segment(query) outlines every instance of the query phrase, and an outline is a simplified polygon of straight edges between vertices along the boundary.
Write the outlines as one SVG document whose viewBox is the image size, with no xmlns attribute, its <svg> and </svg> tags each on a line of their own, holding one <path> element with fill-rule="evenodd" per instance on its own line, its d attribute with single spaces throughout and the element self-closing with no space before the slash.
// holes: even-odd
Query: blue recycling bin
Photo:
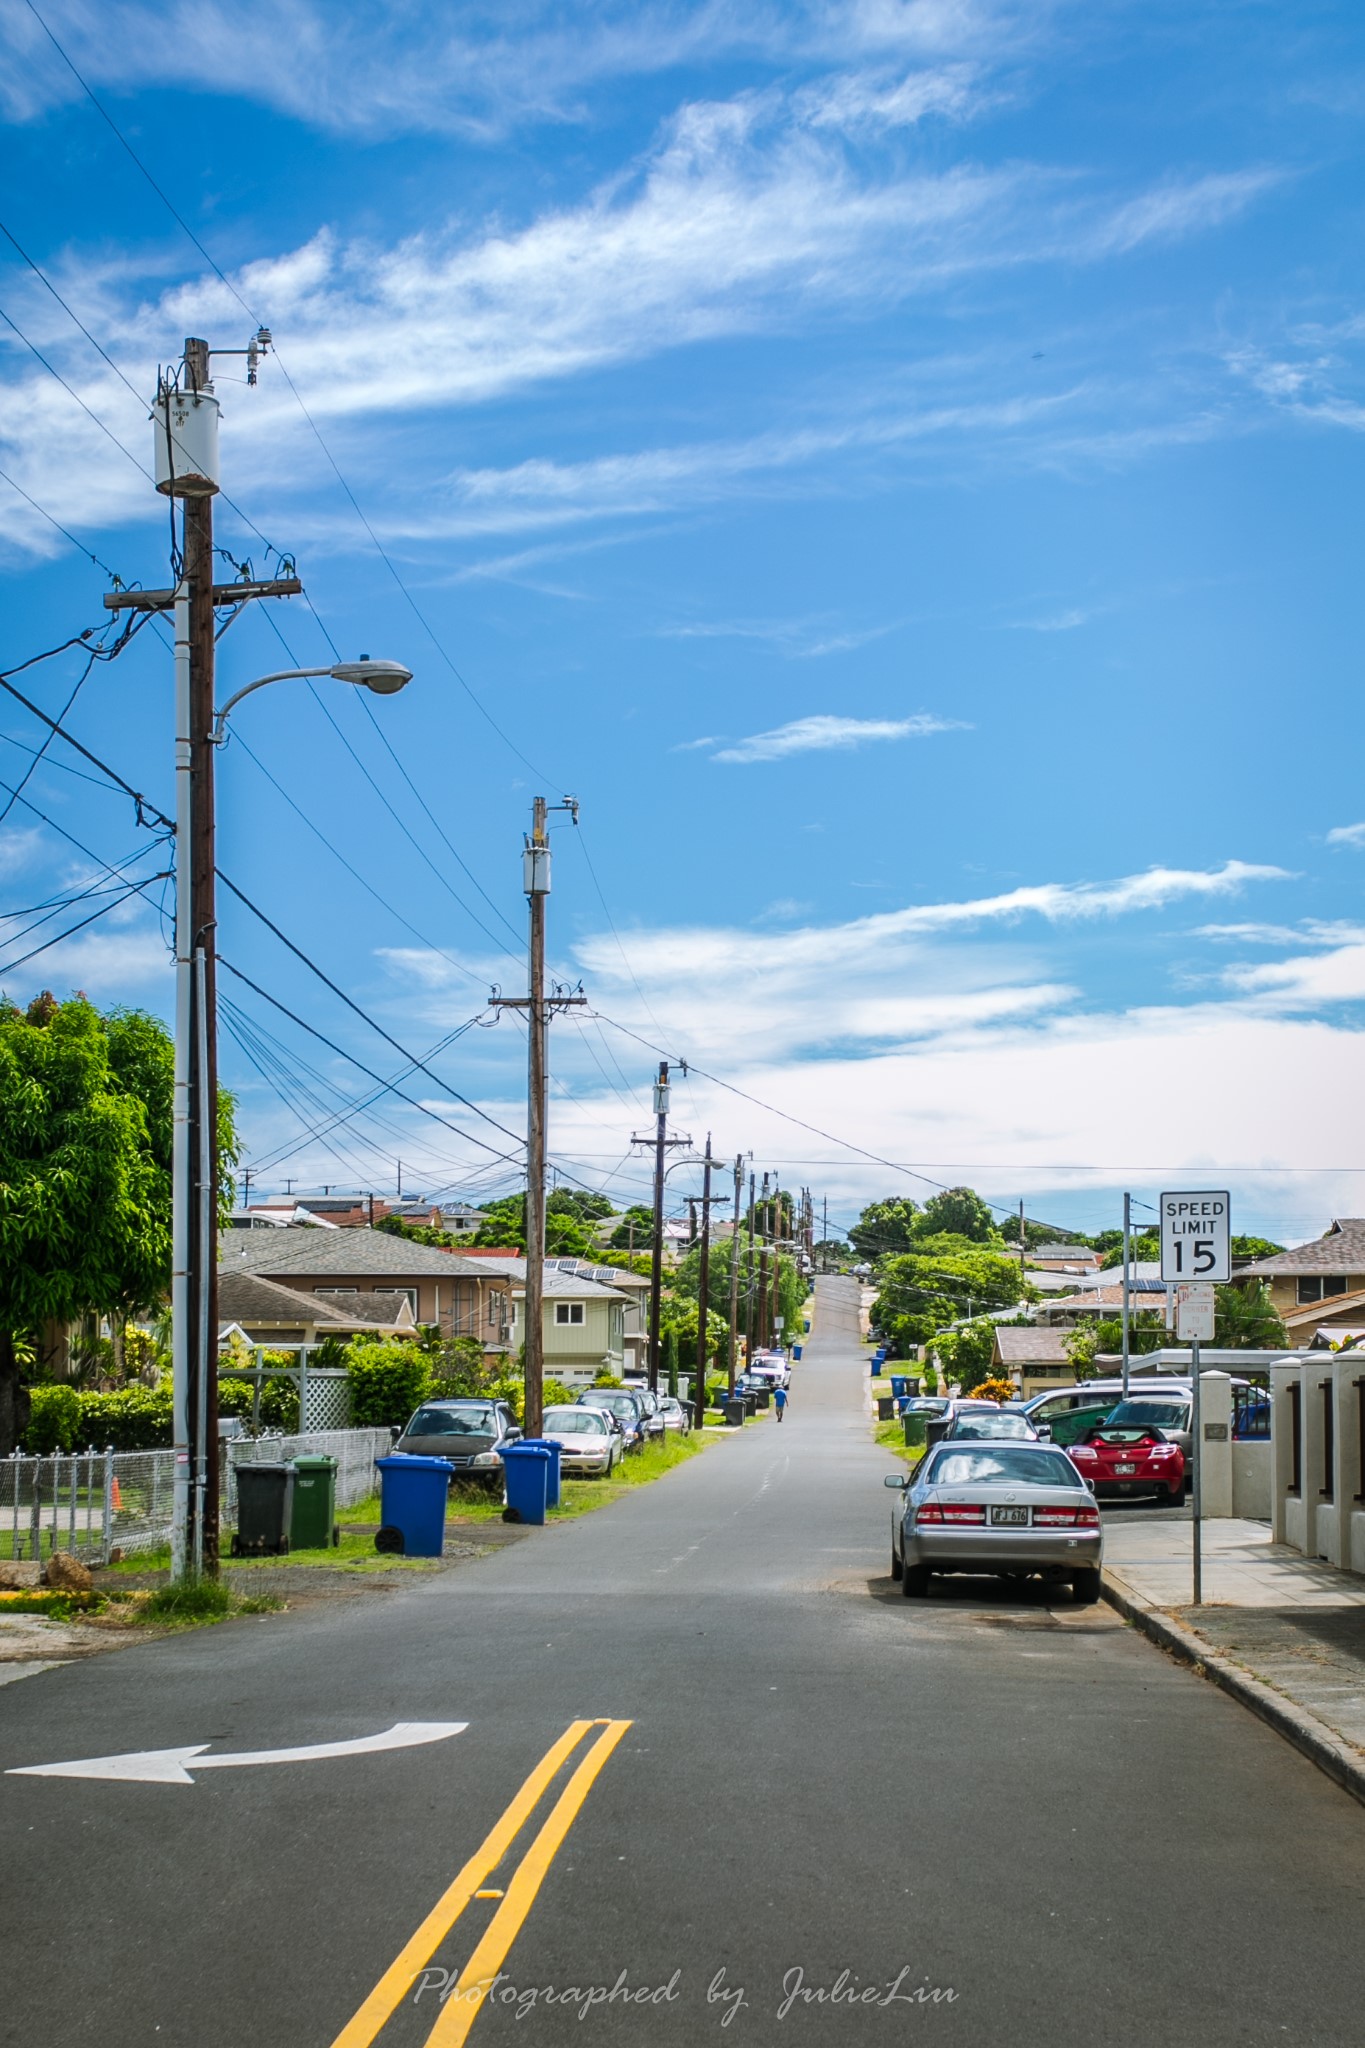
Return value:
<svg viewBox="0 0 1365 2048">
<path fill-rule="evenodd" d="M 374 1461 L 381 1476 L 381 1527 L 375 1538 L 375 1549 L 411 1556 L 442 1556 L 447 1496 L 454 1467 L 445 1459 L 396 1453 Z"/>
<path fill-rule="evenodd" d="M 504 1519 L 534 1525 L 543 1525 L 546 1518 L 549 1475 L 552 1461 L 549 1449 L 542 1444 L 529 1444 L 524 1441 L 507 1445 L 503 1451 L 506 1497 Z"/>
<path fill-rule="evenodd" d="M 559 1506 L 561 1495 L 561 1446 L 553 1440 L 523 1438 L 522 1442 L 533 1447 L 543 1449 L 550 1454 L 550 1464 L 547 1479 L 546 1502 L 547 1510 Z"/>
<path fill-rule="evenodd" d="M 800 1362 L 802 1355 L 803 1347 L 800 1343 L 793 1345 L 793 1362 Z"/>
<path fill-rule="evenodd" d="M 891 1391 L 893 1396 L 900 1398 L 907 1396 L 909 1391 L 908 1375 L 892 1373 L 890 1377 Z"/>
</svg>

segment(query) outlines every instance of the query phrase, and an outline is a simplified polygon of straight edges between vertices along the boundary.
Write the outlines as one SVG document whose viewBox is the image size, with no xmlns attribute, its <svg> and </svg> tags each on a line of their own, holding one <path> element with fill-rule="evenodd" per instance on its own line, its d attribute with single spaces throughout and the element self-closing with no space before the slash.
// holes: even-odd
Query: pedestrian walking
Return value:
<svg viewBox="0 0 1365 2048">
<path fill-rule="evenodd" d="M 779 1424 L 783 1421 L 788 1398 L 788 1393 L 786 1387 L 778 1386 L 774 1392 L 774 1403 Z"/>
</svg>

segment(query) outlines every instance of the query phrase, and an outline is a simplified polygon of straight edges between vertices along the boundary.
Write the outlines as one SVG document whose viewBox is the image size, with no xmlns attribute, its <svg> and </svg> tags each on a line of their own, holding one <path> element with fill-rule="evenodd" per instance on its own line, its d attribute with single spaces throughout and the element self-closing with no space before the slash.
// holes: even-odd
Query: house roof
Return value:
<svg viewBox="0 0 1365 2048">
<path fill-rule="evenodd" d="M 1122 1286 L 1123 1269 L 1121 1261 L 1118 1265 L 1096 1269 L 1077 1278 L 1077 1289 L 1103 1288 L 1113 1285 Z M 1130 1285 L 1141 1287 L 1146 1283 L 1162 1286 L 1159 1260 L 1146 1261 L 1131 1261 L 1128 1268 Z"/>
<path fill-rule="evenodd" d="M 593 1280 L 605 1286 L 627 1291 L 647 1292 L 651 1284 L 649 1277 L 604 1264 L 575 1259 L 557 1259 L 547 1262 L 547 1271 L 552 1264 L 560 1271 L 576 1277 Z"/>
<path fill-rule="evenodd" d="M 995 1341 L 1001 1362 L 1008 1365 L 1022 1365 L 1030 1363 L 1065 1363 L 1068 1356 L 1065 1347 L 1066 1331 L 1051 1328 L 996 1326 Z"/>
<path fill-rule="evenodd" d="M 410 1242 L 395 1235 L 363 1226 L 337 1231 L 319 1231 L 311 1226 L 290 1227 L 280 1230 L 226 1232 L 219 1240 L 220 1271 L 286 1272 L 306 1278 L 331 1279 L 395 1278 L 409 1280 L 428 1276 L 440 1278 L 471 1277 L 488 1270 L 485 1262 Z"/>
<path fill-rule="evenodd" d="M 361 1324 L 393 1329 L 414 1327 L 407 1300 L 360 1295 L 343 1305 L 322 1295 L 302 1293 L 249 1271 L 221 1271 L 218 1290 L 220 1321 L 235 1323 L 272 1323 L 294 1325 L 304 1321 L 333 1325 L 339 1332 Z"/>
<path fill-rule="evenodd" d="M 1093 1264 L 1098 1255 L 1092 1247 L 1065 1243 L 1049 1243 L 1029 1247 L 1026 1256 L 1029 1262 L 1046 1261 L 1067 1261 L 1083 1264 Z"/>
<path fill-rule="evenodd" d="M 1093 1313 L 1121 1309 L 1123 1297 L 1122 1283 L 1092 1287 L 1066 1296 L 1050 1298 L 1042 1307 L 1049 1314 L 1055 1311 L 1073 1311 L 1079 1313 Z M 1161 1281 L 1130 1280 L 1130 1304 L 1148 1312 L 1164 1300 L 1165 1288 Z"/>
<path fill-rule="evenodd" d="M 1355 1271 L 1365 1274 L 1365 1218 L 1335 1219 L 1327 1232 L 1318 1239 L 1253 1262 L 1240 1270 L 1239 1278 L 1309 1275 Z"/>
<path fill-rule="evenodd" d="M 581 1299 L 609 1298 L 623 1300 L 630 1298 L 622 1289 L 585 1275 L 579 1269 L 579 1261 L 546 1261 L 543 1271 L 544 1292 L 546 1296 Z M 526 1261 L 523 1255 L 508 1252 L 492 1257 L 480 1256 L 477 1263 L 480 1268 L 494 1271 L 511 1282 L 515 1294 L 524 1291 Z M 613 1274 L 613 1279 L 632 1280 L 635 1276 Z M 604 1273 L 612 1269 L 592 1268 L 592 1273 Z"/>
<path fill-rule="evenodd" d="M 1283 1312 L 1280 1318 L 1287 1329 L 1334 1324 L 1338 1316 L 1344 1314 L 1349 1318 L 1365 1312 L 1365 1289 L 1358 1289 Z"/>
</svg>

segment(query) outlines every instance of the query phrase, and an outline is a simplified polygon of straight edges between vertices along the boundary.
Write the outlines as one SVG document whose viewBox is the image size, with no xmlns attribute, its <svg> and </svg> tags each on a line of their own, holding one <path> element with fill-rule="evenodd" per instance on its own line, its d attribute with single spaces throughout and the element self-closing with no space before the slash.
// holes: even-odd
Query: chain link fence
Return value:
<svg viewBox="0 0 1365 2048">
<path fill-rule="evenodd" d="M 169 1449 L 117 1453 L 92 1450 L 39 1456 L 14 1455 L 0 1461 L 0 1561 L 40 1560 L 61 1549 L 89 1564 L 106 1564 L 115 1548 L 128 1555 L 164 1548 L 171 1541 L 174 1453 Z M 352 1508 L 377 1490 L 374 1460 L 392 1450 L 391 1433 L 385 1429 L 323 1431 L 224 1440 L 220 1465 L 220 1517 L 225 1528 L 235 1527 L 237 1508 L 235 1473 L 241 1462 L 289 1461 L 302 1454 L 331 1456 L 337 1462 L 337 1508 Z"/>
</svg>

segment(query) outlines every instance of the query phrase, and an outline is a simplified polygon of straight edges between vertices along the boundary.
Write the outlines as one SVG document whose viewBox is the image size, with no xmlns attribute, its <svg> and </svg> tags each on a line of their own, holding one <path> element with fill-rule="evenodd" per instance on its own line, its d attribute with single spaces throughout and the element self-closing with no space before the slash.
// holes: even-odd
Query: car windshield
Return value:
<svg viewBox="0 0 1365 2048">
<path fill-rule="evenodd" d="M 925 1475 L 925 1483 L 940 1486 L 958 1486 L 985 1482 L 1027 1485 L 1084 1487 L 1078 1469 L 1062 1454 L 1040 1446 L 1003 1445 L 991 1451 L 940 1449 Z"/>
<path fill-rule="evenodd" d="M 602 1434 L 609 1427 L 599 1412 L 592 1408 L 582 1407 L 548 1409 L 544 1416 L 544 1430 L 550 1434 Z"/>
<path fill-rule="evenodd" d="M 1167 1401 L 1143 1399 L 1120 1402 L 1106 1417 L 1106 1424 L 1180 1429 L 1186 1427 L 1188 1422 L 1188 1403 L 1175 1400 Z"/>
<path fill-rule="evenodd" d="M 1007 1438 L 1033 1440 L 1035 1433 L 1027 1420 L 1021 1416 L 1001 1412 L 996 1414 L 984 1413 L 971 1413 L 961 1416 L 952 1427 L 953 1440 L 987 1440 Z"/>
<path fill-rule="evenodd" d="M 634 1397 L 626 1392 L 614 1393 L 609 1392 L 582 1396 L 581 1406 L 604 1408 L 618 1415 L 635 1416 L 638 1412 Z"/>
<path fill-rule="evenodd" d="M 419 1410 L 408 1427 L 406 1434 L 413 1436 L 482 1435 L 492 1434 L 495 1428 L 494 1412 L 488 1404 L 470 1403 L 450 1406 L 429 1406 Z"/>
</svg>

